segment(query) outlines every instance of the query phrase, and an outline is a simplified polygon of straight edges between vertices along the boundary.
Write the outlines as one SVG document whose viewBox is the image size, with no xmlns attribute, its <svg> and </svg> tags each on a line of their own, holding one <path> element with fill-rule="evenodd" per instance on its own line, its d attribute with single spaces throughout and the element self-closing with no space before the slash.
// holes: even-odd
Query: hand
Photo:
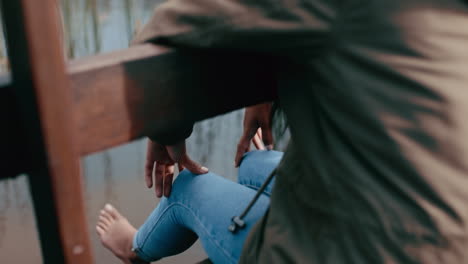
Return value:
<svg viewBox="0 0 468 264">
<path fill-rule="evenodd" d="M 146 163 L 145 179 L 147 187 L 150 188 L 153 186 L 153 174 L 154 176 L 154 183 L 156 196 L 160 198 L 164 193 L 164 196 L 169 197 L 171 191 L 174 174 L 174 167 L 177 162 L 180 171 L 186 168 L 191 172 L 195 174 L 203 174 L 208 172 L 208 169 L 202 166 L 190 159 L 186 152 L 185 140 L 171 146 L 165 146 L 161 145 L 156 142 L 149 140 L 148 143 Z"/>
<path fill-rule="evenodd" d="M 237 151 L 235 159 L 235 166 L 238 167 L 244 154 L 250 150 L 250 145 L 251 139 L 257 149 L 264 149 L 263 143 L 269 151 L 270 150 L 273 149 L 273 139 L 271 127 L 271 113 L 272 103 L 265 103 L 246 108 L 244 118 L 244 127 L 243 134 L 239 142 L 237 147 Z"/>
</svg>

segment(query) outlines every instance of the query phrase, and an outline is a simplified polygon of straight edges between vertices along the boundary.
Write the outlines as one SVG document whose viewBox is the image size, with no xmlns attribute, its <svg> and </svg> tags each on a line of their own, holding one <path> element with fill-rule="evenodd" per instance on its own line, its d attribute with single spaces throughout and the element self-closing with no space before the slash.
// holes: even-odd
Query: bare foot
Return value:
<svg viewBox="0 0 468 264">
<path fill-rule="evenodd" d="M 98 222 L 96 226 L 96 230 L 103 245 L 126 264 L 137 263 L 147 263 L 145 262 L 139 261 L 136 255 L 132 250 L 132 243 L 136 230 L 128 221 L 128 220 L 119 213 L 114 207 L 107 203 L 101 211 Z"/>
</svg>

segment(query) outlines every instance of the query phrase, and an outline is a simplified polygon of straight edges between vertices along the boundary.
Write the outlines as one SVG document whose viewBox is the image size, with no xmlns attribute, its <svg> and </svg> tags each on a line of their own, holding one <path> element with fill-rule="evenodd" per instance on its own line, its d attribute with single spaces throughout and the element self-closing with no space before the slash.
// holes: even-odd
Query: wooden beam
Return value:
<svg viewBox="0 0 468 264">
<path fill-rule="evenodd" d="M 27 135 L 28 148 L 22 151 L 30 151 L 36 163 L 30 171 L 30 185 L 34 201 L 44 259 L 44 263 L 93 263 L 86 219 L 78 150 L 75 139 L 76 130 L 72 112 L 72 100 L 69 80 L 66 73 L 59 25 L 58 6 L 55 0 L 29 0 L 11 1 L 7 0 L 3 2 L 4 13 L 12 12 L 15 14 L 8 18 L 7 28 L 8 48 L 12 66 L 16 97 L 19 102 L 20 113 Z"/>
<path fill-rule="evenodd" d="M 276 99 L 276 86 L 275 73 L 278 67 L 278 59 L 244 52 L 198 51 L 175 51 L 150 44 L 132 46 L 128 49 L 73 61 L 69 65 L 68 69 L 72 84 L 73 104 L 75 119 L 77 123 L 78 137 L 81 155 L 85 155 L 127 142 L 144 135 L 153 134 L 164 136 L 168 133 L 175 133 L 182 124 L 200 120 L 264 101 L 270 101 Z"/>
<path fill-rule="evenodd" d="M 143 104 L 142 92 L 139 86 L 129 86 L 129 77 L 125 70 L 126 65 L 142 60 L 170 52 L 167 48 L 150 45 L 144 45 L 131 48 L 127 50 L 109 53 L 76 60 L 69 63 L 68 70 L 72 83 L 74 117 L 77 122 L 78 140 L 81 154 L 85 155 L 125 143 L 142 136 L 143 125 L 139 111 L 139 107 Z"/>
</svg>

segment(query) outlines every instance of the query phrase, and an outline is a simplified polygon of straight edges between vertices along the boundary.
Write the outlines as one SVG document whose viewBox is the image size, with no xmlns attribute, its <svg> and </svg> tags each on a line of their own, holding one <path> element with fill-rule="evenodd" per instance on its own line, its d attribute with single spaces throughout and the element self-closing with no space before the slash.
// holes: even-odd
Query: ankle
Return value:
<svg viewBox="0 0 468 264">
<path fill-rule="evenodd" d="M 132 260 L 132 264 L 134 259 L 139 259 L 136 253 L 133 249 L 133 240 L 136 234 L 136 231 L 133 231 L 129 237 L 132 238 L 127 241 L 126 250 L 125 255 L 126 253 L 126 258 Z M 136 263 L 138 263 L 137 261 Z"/>
</svg>

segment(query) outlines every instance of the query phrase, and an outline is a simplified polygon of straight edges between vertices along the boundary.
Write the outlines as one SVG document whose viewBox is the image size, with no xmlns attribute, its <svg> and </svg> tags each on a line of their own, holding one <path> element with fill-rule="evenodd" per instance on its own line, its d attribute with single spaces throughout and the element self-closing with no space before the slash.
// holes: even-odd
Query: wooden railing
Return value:
<svg viewBox="0 0 468 264">
<path fill-rule="evenodd" d="M 80 157 L 127 142 L 147 134 L 165 133 L 183 122 L 194 122 L 249 105 L 276 98 L 273 75 L 277 65 L 264 56 L 232 51 L 176 51 L 150 44 L 136 46 L 120 51 L 82 59 L 66 63 L 60 36 L 57 4 L 55 0 L 1 0 L 12 75 L 0 78 L 0 116 L 3 125 L 0 133 L 0 153 L 2 160 L 0 175 L 4 177 L 13 177 L 21 173 L 28 174 L 44 263 L 93 263 L 84 206 L 82 180 L 80 173 Z"/>
<path fill-rule="evenodd" d="M 147 44 L 131 47 L 125 50 L 96 56 L 74 61 L 69 64 L 68 72 L 71 80 L 74 116 L 78 125 L 80 153 L 84 155 L 126 142 L 146 134 L 154 133 L 182 120 L 197 121 L 266 100 L 271 100 L 277 96 L 271 88 L 274 84 L 271 77 L 273 65 L 264 57 L 247 53 L 217 52 L 204 53 L 191 51 L 175 52 L 163 47 Z"/>
</svg>

